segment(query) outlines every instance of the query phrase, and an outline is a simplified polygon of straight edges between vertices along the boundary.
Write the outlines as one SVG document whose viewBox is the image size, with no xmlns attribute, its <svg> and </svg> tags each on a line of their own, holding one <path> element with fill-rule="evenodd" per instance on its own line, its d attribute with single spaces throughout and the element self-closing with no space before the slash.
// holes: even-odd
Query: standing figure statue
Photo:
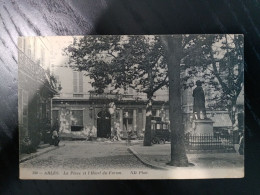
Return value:
<svg viewBox="0 0 260 195">
<path fill-rule="evenodd" d="M 205 100 L 205 98 L 204 91 L 202 87 L 202 82 L 199 80 L 197 81 L 196 82 L 197 87 L 193 90 L 194 103 L 193 106 L 193 111 L 195 118 L 196 119 L 204 119 L 208 118 L 206 117 Z M 202 111 L 203 117 L 204 118 L 202 118 L 200 114 Z"/>
</svg>

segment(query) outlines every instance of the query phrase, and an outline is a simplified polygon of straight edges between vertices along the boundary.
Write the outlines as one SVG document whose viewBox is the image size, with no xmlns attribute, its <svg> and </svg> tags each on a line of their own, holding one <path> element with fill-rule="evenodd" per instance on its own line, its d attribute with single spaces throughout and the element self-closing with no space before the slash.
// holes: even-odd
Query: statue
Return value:
<svg viewBox="0 0 260 195">
<path fill-rule="evenodd" d="M 195 118 L 196 119 L 204 119 L 208 118 L 206 117 L 205 100 L 205 98 L 204 91 L 202 87 L 202 82 L 199 80 L 197 81 L 196 82 L 197 87 L 193 90 L 194 103 L 193 106 L 193 111 Z M 202 111 L 203 117 L 204 118 L 202 118 L 200 114 Z"/>
</svg>

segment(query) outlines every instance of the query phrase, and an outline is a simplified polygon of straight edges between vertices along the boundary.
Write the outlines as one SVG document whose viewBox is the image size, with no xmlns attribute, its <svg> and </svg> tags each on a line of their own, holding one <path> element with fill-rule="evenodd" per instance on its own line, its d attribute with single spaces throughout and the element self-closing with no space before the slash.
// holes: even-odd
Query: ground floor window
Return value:
<svg viewBox="0 0 260 195">
<path fill-rule="evenodd" d="M 125 111 L 124 109 L 123 120 L 123 129 L 126 131 L 132 131 L 133 129 L 133 110 L 126 109 Z"/>
<path fill-rule="evenodd" d="M 72 110 L 71 113 L 71 131 L 81 131 L 83 128 L 83 110 Z"/>
<path fill-rule="evenodd" d="M 157 116 L 157 111 L 158 110 L 154 109 L 152 111 L 152 116 Z"/>
</svg>

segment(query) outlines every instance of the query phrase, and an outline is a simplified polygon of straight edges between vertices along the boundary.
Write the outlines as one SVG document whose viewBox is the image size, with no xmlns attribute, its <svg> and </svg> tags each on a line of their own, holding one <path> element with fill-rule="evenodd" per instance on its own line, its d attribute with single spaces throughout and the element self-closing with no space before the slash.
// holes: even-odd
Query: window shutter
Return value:
<svg viewBox="0 0 260 195">
<path fill-rule="evenodd" d="M 79 72 L 79 93 L 83 93 L 83 76 L 82 72 Z"/>
<path fill-rule="evenodd" d="M 73 89 L 74 93 L 77 93 L 77 79 L 78 81 L 77 76 L 78 76 L 76 71 L 74 71 L 73 74 Z"/>
</svg>

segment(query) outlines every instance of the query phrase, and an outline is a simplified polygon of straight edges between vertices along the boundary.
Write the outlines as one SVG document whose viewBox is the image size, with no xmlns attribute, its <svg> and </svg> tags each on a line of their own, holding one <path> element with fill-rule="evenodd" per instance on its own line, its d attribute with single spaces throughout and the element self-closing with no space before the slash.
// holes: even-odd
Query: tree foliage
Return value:
<svg viewBox="0 0 260 195">
<path fill-rule="evenodd" d="M 92 84 L 97 90 L 101 92 L 110 84 L 114 89 L 131 87 L 140 92 L 147 93 L 153 93 L 166 84 L 167 78 L 167 69 L 163 53 L 164 52 L 157 36 L 120 36 L 115 35 L 111 36 L 87 36 L 77 39 L 75 37 L 73 44 L 66 48 L 65 52 L 69 57 L 69 64 L 76 70 L 83 71 L 87 71 L 87 75 L 93 80 Z M 151 71 L 152 73 L 153 86 L 151 88 L 148 72 Z"/>
<path fill-rule="evenodd" d="M 148 99 L 146 111 L 147 112 L 144 145 L 151 145 L 151 126 L 152 104 L 152 99 L 155 92 L 161 88 L 167 85 L 168 81 L 167 67 L 163 48 L 159 40 L 159 36 L 86 36 L 79 39 L 74 39 L 73 44 L 66 48 L 65 52 L 70 58 L 69 64 L 76 70 L 82 71 L 86 71 L 86 74 L 93 80 L 91 83 L 98 93 L 103 93 L 104 89 L 109 86 L 114 89 L 125 89 L 130 87 L 134 89 L 138 92 L 145 93 Z"/>
<path fill-rule="evenodd" d="M 151 129 L 152 99 L 155 92 L 165 86 L 170 87 L 170 115 L 172 135 L 172 157 L 171 164 L 179 166 L 187 166 L 188 162 L 185 151 L 183 134 L 184 132 L 181 122 L 181 113 L 180 92 L 181 86 L 185 89 L 194 86 L 194 81 L 199 78 L 201 79 L 217 92 L 212 98 L 217 103 L 214 105 L 225 107 L 233 114 L 232 109 L 242 88 L 243 80 L 243 37 L 239 35 L 180 35 L 176 36 L 87 36 L 80 38 L 75 38 L 73 44 L 69 46 L 65 49 L 65 53 L 70 57 L 69 63 L 74 70 L 83 71 L 92 79 L 91 83 L 97 93 L 103 93 L 104 89 L 109 87 L 114 90 L 132 88 L 139 92 L 147 94 L 146 120 L 144 146 L 151 146 Z"/>
<path fill-rule="evenodd" d="M 232 123 L 235 123 L 235 114 L 234 108 L 236 105 L 237 99 L 242 90 L 244 79 L 244 56 L 243 47 L 244 49 L 243 36 L 241 35 L 200 35 L 201 44 L 200 48 L 184 57 L 182 63 L 185 64 L 182 68 L 187 72 L 186 76 L 183 78 L 185 81 L 185 87 L 194 85 L 190 79 L 196 77 L 201 77 L 208 86 L 208 88 L 212 89 L 213 93 L 210 98 L 215 102 L 210 109 L 219 109 L 223 110 L 228 109 Z"/>
</svg>

